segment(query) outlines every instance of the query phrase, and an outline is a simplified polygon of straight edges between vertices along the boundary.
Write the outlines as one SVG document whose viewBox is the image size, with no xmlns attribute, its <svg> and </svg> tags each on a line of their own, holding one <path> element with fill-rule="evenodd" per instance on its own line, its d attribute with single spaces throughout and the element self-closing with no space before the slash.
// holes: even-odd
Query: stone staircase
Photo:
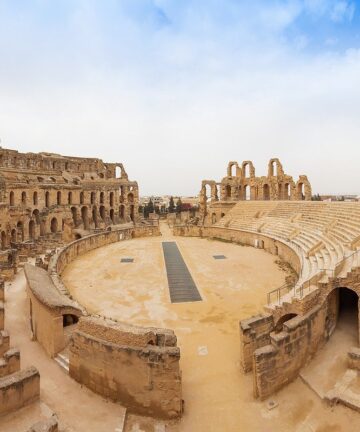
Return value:
<svg viewBox="0 0 360 432">
<path fill-rule="evenodd" d="M 69 374 L 69 359 L 65 354 L 61 353 L 58 353 L 54 358 L 55 362 L 68 374 Z"/>
</svg>

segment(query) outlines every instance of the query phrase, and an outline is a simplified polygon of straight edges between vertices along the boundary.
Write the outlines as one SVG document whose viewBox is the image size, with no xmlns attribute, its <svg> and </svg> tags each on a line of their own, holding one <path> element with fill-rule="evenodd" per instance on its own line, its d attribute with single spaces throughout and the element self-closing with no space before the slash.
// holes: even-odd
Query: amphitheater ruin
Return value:
<svg viewBox="0 0 360 432">
<path fill-rule="evenodd" d="M 270 159 L 266 176 L 257 177 L 252 162 L 230 162 L 225 176 L 220 182 L 203 180 L 199 195 L 199 209 L 194 217 L 143 218 L 139 211 L 139 190 L 137 182 L 130 181 L 122 163 L 105 163 L 99 159 L 69 157 L 46 153 L 22 153 L 0 148 L 1 202 L 0 227 L 1 242 L 0 263 L 0 432 L 103 432 L 160 432 L 259 431 L 270 430 L 308 432 L 357 430 L 360 426 L 360 349 L 359 345 L 360 247 L 360 203 L 313 201 L 311 184 L 304 174 L 297 181 L 285 173 L 279 159 Z"/>
</svg>

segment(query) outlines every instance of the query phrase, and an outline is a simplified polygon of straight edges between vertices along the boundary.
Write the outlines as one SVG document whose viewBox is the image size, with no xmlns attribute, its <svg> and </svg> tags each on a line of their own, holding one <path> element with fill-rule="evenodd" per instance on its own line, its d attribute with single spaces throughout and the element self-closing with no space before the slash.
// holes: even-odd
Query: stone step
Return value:
<svg viewBox="0 0 360 432">
<path fill-rule="evenodd" d="M 67 373 L 69 373 L 69 358 L 67 357 L 63 354 L 59 353 L 58 355 L 54 357 L 54 359 L 59 366 Z"/>
</svg>

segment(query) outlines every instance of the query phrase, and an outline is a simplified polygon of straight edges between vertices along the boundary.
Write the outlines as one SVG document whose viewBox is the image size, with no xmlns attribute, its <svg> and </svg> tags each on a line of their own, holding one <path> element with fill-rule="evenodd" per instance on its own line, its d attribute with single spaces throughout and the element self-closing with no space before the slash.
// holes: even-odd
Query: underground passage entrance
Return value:
<svg viewBox="0 0 360 432">
<path fill-rule="evenodd" d="M 359 299 L 357 293 L 350 289 L 345 287 L 341 287 L 336 289 L 329 294 L 328 303 L 328 313 L 326 319 L 326 330 L 329 336 L 335 331 L 344 333 L 344 337 L 353 339 L 354 344 L 357 344 L 359 339 L 358 332 L 358 305 Z"/>
</svg>

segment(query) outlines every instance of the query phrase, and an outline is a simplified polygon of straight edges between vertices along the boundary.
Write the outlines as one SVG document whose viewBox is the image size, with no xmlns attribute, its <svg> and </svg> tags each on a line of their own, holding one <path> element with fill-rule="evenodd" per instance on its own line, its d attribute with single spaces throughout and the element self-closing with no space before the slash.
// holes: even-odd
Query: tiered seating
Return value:
<svg viewBox="0 0 360 432">
<path fill-rule="evenodd" d="M 297 251 L 302 261 L 302 271 L 298 284 L 301 284 L 323 269 L 334 270 L 339 263 L 360 243 L 360 203 L 336 202 L 262 201 L 242 201 L 232 208 L 226 216 L 214 226 L 232 229 L 236 229 L 260 233 L 282 241 Z"/>
</svg>

